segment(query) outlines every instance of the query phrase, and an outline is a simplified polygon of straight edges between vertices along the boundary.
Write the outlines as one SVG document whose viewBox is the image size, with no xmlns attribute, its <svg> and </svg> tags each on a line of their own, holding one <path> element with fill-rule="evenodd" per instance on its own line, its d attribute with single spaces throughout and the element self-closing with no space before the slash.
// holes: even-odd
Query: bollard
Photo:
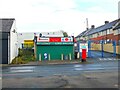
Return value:
<svg viewBox="0 0 120 90">
<path fill-rule="evenodd" d="M 41 54 L 39 54 L 39 61 L 41 61 Z"/>
<path fill-rule="evenodd" d="M 50 53 L 48 57 L 49 59 L 50 62 Z"/>
<path fill-rule="evenodd" d="M 63 60 L 63 54 L 61 54 L 61 60 Z"/>
<path fill-rule="evenodd" d="M 78 51 L 77 55 L 77 59 L 81 58 L 80 57 L 80 53 Z"/>
<path fill-rule="evenodd" d="M 69 59 L 71 60 L 71 52 L 69 55 Z"/>
</svg>

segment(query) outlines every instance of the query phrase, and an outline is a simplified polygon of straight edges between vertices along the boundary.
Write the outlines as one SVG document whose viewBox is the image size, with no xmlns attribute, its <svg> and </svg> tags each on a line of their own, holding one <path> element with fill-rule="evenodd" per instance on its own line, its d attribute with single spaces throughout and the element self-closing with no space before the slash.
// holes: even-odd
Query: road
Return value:
<svg viewBox="0 0 120 90">
<path fill-rule="evenodd" d="M 90 53 L 91 56 L 89 57 L 95 58 L 99 58 L 97 57 L 101 58 L 102 57 L 102 53 L 103 53 L 103 57 L 106 58 L 110 58 L 114 57 L 113 53 L 103 52 L 105 51 L 101 52 L 103 51 L 91 50 Z"/>
<path fill-rule="evenodd" d="M 104 87 L 113 88 L 118 87 L 118 70 L 119 66 L 118 64 L 120 61 L 113 58 L 112 59 L 108 58 L 98 58 L 96 59 L 91 59 L 91 61 L 89 61 L 93 63 L 85 64 L 73 64 L 55 65 L 47 65 L 29 66 L 10 66 L 6 67 L 6 66 L 2 68 L 3 87 L 5 88 L 5 87 L 9 88 L 10 87 L 17 87 L 15 88 L 26 87 L 39 88 L 50 87 L 57 88 L 62 87 L 67 88 L 67 87 L 71 88 L 72 87 L 77 88 L 84 87 L 82 88 L 88 87 L 92 88 L 97 87 Z M 16 83 L 17 79 L 19 82 Z M 57 85 L 56 83 L 57 81 Z M 98 81 L 98 85 L 97 83 Z M 95 84 L 97 85 L 94 85 Z"/>
</svg>

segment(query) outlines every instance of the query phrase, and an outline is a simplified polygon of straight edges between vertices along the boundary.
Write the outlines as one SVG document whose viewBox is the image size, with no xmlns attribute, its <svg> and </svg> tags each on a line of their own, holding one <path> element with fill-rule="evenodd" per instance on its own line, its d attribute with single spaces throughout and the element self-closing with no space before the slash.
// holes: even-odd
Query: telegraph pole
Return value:
<svg viewBox="0 0 120 90">
<path fill-rule="evenodd" d="M 120 0 L 118 3 L 118 18 L 120 18 Z"/>
<path fill-rule="evenodd" d="M 86 18 L 86 30 L 90 29 L 89 28 L 88 22 L 88 18 Z"/>
</svg>

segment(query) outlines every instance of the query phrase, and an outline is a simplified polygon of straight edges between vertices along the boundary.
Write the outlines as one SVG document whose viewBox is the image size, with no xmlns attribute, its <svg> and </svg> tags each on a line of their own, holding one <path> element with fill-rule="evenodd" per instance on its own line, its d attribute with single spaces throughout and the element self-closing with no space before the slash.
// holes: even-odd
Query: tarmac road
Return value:
<svg viewBox="0 0 120 90">
<path fill-rule="evenodd" d="M 3 88 L 118 88 L 118 70 L 119 66 L 118 64 L 120 61 L 115 59 L 111 60 L 108 58 L 99 58 L 96 60 L 91 59 L 93 60 L 90 61 L 95 63 L 85 64 L 73 64 L 55 65 L 48 65 L 28 66 L 13 66 L 3 67 L 2 76 L 3 84 Z"/>
<path fill-rule="evenodd" d="M 103 53 L 103 57 L 106 58 L 110 58 L 114 57 L 113 53 L 105 52 L 104 51 L 102 52 L 103 51 L 91 50 L 90 53 L 91 57 L 94 58 L 101 58 L 102 57 L 102 53 Z"/>
</svg>

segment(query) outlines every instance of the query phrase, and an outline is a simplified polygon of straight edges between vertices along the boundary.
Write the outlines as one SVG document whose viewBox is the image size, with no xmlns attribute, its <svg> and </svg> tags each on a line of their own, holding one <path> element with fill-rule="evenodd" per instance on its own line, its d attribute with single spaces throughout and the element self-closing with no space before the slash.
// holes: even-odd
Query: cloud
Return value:
<svg viewBox="0 0 120 90">
<path fill-rule="evenodd" d="M 76 36 L 77 35 L 81 32 L 86 29 L 86 18 L 88 18 L 89 22 L 89 28 L 93 23 L 95 26 L 99 26 L 105 23 L 103 22 L 106 20 L 107 20 L 111 21 L 116 19 L 118 14 L 117 15 L 117 10 L 114 9 L 117 9 L 117 0 L 98 0 L 100 1 L 92 0 L 2 0 L 0 7 L 0 13 L 1 11 L 0 17 L 11 17 L 16 19 L 17 30 L 18 32 L 37 31 L 35 32 L 50 31 L 63 30 L 69 33 L 70 36 L 73 32 Z M 109 4 L 109 8 L 105 8 L 108 6 Z M 112 6 L 110 8 L 110 5 L 114 5 Z"/>
</svg>

